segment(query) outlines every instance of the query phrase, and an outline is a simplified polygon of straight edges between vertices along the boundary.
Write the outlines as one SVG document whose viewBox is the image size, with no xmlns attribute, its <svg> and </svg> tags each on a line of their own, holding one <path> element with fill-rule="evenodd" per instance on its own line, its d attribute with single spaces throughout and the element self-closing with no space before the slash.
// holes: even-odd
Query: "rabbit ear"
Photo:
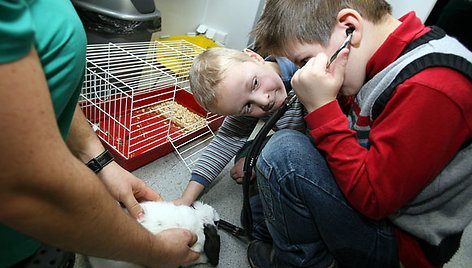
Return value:
<svg viewBox="0 0 472 268">
<path fill-rule="evenodd" d="M 204 247 L 204 251 L 208 259 L 209 263 L 215 266 L 217 266 L 219 262 L 220 244 L 220 237 L 217 232 L 216 226 L 209 224 L 204 224 L 204 232 L 205 238 Z"/>
</svg>

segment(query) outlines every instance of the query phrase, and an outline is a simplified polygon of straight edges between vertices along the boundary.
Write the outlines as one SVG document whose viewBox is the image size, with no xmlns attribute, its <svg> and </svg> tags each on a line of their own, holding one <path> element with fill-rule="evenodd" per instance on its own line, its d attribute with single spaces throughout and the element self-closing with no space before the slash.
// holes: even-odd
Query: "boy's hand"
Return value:
<svg viewBox="0 0 472 268">
<path fill-rule="evenodd" d="M 326 54 L 321 53 L 307 62 L 305 66 L 298 70 L 294 75 L 291 81 L 291 84 L 296 94 L 298 99 L 305 107 L 309 113 L 334 100 L 335 100 L 344 81 L 344 76 L 349 50 L 344 48 L 338 55 L 335 61 L 328 67 L 328 58 Z"/>
<path fill-rule="evenodd" d="M 174 205 L 186 205 L 188 206 L 192 204 L 199 196 L 203 191 L 205 187 L 201 184 L 195 181 L 190 181 L 181 197 L 180 198 L 173 201 Z"/>
<path fill-rule="evenodd" d="M 242 158 L 238 160 L 230 171 L 230 176 L 239 184 L 241 184 L 243 182 L 244 174 L 244 169 L 245 157 Z M 254 178 L 255 180 L 256 174 L 254 170 L 253 169 L 252 175 L 250 179 L 252 181 Z"/>
<path fill-rule="evenodd" d="M 179 198 L 172 201 L 173 204 L 177 206 L 183 205 L 188 206 L 189 206 L 195 201 L 192 201 L 188 199 L 183 196 Z"/>
</svg>

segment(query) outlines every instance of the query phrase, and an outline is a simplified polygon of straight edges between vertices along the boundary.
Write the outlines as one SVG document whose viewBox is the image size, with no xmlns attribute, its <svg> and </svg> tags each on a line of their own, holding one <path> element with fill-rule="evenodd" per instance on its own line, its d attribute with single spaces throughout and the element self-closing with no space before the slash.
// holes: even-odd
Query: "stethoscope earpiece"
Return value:
<svg viewBox="0 0 472 268">
<path fill-rule="evenodd" d="M 353 33 L 354 29 L 355 28 L 350 28 L 346 29 L 346 35 L 348 35 L 348 36 Z"/>
<path fill-rule="evenodd" d="M 347 37 L 343 43 L 339 48 L 332 56 L 329 60 L 327 65 L 327 69 L 331 63 L 335 60 L 340 51 L 348 46 L 352 38 L 352 34 L 354 30 L 354 28 L 348 28 L 346 31 Z"/>
</svg>

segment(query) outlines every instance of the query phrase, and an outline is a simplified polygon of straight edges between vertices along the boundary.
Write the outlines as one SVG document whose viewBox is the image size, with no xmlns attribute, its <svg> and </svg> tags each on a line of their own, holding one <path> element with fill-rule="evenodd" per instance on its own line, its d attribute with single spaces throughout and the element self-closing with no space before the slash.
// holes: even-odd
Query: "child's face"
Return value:
<svg viewBox="0 0 472 268">
<path fill-rule="evenodd" d="M 315 57 L 321 53 L 324 53 L 327 57 L 329 59 L 341 45 L 345 39 L 345 36 L 341 35 L 333 35 L 326 47 L 318 43 L 310 43 L 292 42 L 289 47 L 289 55 L 285 56 L 297 65 L 301 67 L 305 65 L 305 64 L 310 58 Z M 351 96 L 357 94 L 364 82 L 365 76 L 365 63 L 363 63 L 361 59 L 357 59 L 357 56 L 351 50 L 348 60 L 345 73 L 344 74 L 344 80 L 342 86 L 339 91 L 339 93 L 345 96 Z"/>
<path fill-rule="evenodd" d="M 269 67 L 269 63 L 254 61 L 249 61 L 236 64 L 227 69 L 225 77 L 218 87 L 216 94 L 216 103 L 211 107 L 212 112 L 224 115 L 239 115 L 259 117 L 269 114 L 281 106 L 287 95 L 285 88 L 280 76 L 273 68 Z"/>
</svg>

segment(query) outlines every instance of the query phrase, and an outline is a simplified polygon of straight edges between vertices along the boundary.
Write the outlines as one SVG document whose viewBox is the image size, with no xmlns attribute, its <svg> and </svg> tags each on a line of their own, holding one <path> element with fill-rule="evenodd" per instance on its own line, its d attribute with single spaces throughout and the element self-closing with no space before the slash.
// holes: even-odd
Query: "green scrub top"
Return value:
<svg viewBox="0 0 472 268">
<path fill-rule="evenodd" d="M 23 58 L 35 47 L 44 70 L 51 96 L 58 126 L 64 140 L 66 140 L 72 118 L 83 82 L 85 68 L 86 36 L 81 22 L 69 0 L 0 0 L 0 64 L 11 62 Z M 7 267 L 32 255 L 39 248 L 39 242 L 0 223 L 0 267 Z"/>
</svg>

